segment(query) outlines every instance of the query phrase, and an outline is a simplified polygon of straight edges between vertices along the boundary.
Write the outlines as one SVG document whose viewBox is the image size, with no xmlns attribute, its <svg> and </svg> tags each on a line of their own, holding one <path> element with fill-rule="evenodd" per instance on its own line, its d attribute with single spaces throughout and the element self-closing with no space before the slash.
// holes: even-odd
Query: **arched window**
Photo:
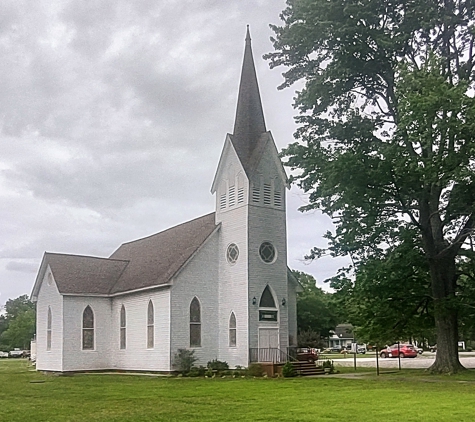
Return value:
<svg viewBox="0 0 475 422">
<path fill-rule="evenodd" d="M 190 347 L 201 347 L 201 318 L 200 303 L 196 297 L 191 301 L 190 308 Z"/>
<path fill-rule="evenodd" d="M 267 285 L 262 294 L 261 297 L 259 305 L 261 307 L 272 308 L 276 308 L 274 298 L 272 294 L 268 285 Z"/>
<path fill-rule="evenodd" d="M 229 321 L 229 346 L 232 347 L 236 347 L 236 342 L 237 338 L 236 333 L 236 318 L 234 312 L 232 312 Z"/>
<path fill-rule="evenodd" d="M 259 310 L 259 321 L 278 322 L 278 311 L 273 309 L 277 308 L 276 307 L 274 297 L 268 285 L 267 285 L 262 293 L 259 305 L 260 308 L 264 308 Z"/>
<path fill-rule="evenodd" d="M 148 304 L 147 315 L 147 348 L 151 349 L 152 348 L 154 347 L 154 307 L 152 301 L 150 300 Z"/>
<path fill-rule="evenodd" d="M 83 313 L 82 330 L 82 346 L 83 350 L 94 350 L 94 314 L 89 304 L 85 309 Z"/>
<path fill-rule="evenodd" d="M 47 320 L 47 342 L 46 347 L 48 351 L 51 350 L 52 330 L 52 312 L 50 307 L 48 307 Z"/>
<path fill-rule="evenodd" d="M 120 312 L 120 349 L 126 349 L 126 311 L 124 305 L 122 305 Z"/>
</svg>

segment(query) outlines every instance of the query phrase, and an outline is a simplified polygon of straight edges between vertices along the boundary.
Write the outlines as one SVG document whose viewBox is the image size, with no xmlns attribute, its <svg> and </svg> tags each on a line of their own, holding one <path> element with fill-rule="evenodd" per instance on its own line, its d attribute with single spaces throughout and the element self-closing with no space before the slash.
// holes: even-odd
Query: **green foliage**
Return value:
<svg viewBox="0 0 475 422">
<path fill-rule="evenodd" d="M 310 330 L 303 330 L 298 333 L 298 347 L 324 348 L 328 345 L 328 341 L 321 338 L 320 333 Z"/>
<path fill-rule="evenodd" d="M 5 305 L 5 315 L 0 316 L 0 350 L 10 350 L 14 348 L 29 349 L 31 340 L 33 339 L 36 329 L 36 321 L 35 304 L 29 300 L 27 294 L 14 299 L 9 299 Z"/>
<path fill-rule="evenodd" d="M 187 376 L 192 377 L 200 377 L 204 376 L 207 371 L 207 368 L 203 366 L 197 366 L 199 367 L 193 366 L 187 374 Z"/>
<path fill-rule="evenodd" d="M 186 374 L 190 372 L 193 366 L 197 359 L 194 355 L 195 351 L 186 349 L 178 349 L 176 354 L 174 356 L 173 367 L 182 374 Z"/>
<path fill-rule="evenodd" d="M 257 363 L 252 363 L 247 369 L 247 375 L 253 377 L 262 377 L 264 373 L 264 371 L 261 365 Z"/>
<path fill-rule="evenodd" d="M 331 301 L 331 294 L 325 292 L 316 286 L 316 281 L 314 277 L 308 274 L 294 270 L 292 273 L 303 287 L 303 291 L 298 293 L 297 300 L 297 323 L 299 335 L 304 332 L 310 332 L 319 333 L 319 337 L 329 337 L 329 330 L 333 330 L 338 323 L 338 318 Z M 311 347 L 321 347 L 319 344 Z"/>
<path fill-rule="evenodd" d="M 327 370 L 326 372 L 330 373 L 330 374 L 335 372 L 334 365 L 333 361 L 331 360 L 326 360 L 322 362 L 321 367 Z"/>
<path fill-rule="evenodd" d="M 473 385 L 475 381 L 475 371 L 468 371 L 451 377 L 433 376 L 432 382 L 427 382 L 428 373 L 423 370 L 405 370 L 386 373 L 380 377 L 368 376 L 368 367 L 356 372 L 362 376 L 350 379 L 325 377 L 307 378 L 295 378 L 283 383 L 281 379 L 230 378 L 209 380 L 205 379 L 178 378 L 171 380 L 167 377 L 133 376 L 122 374 L 85 374 L 78 376 L 54 376 L 30 370 L 24 360 L 4 359 L 0 361 L 1 409 L 1 419 L 8 422 L 41 421 L 140 421 L 204 421 L 209 422 L 230 420 L 230 410 L 235 408 L 237 413 L 231 418 L 243 421 L 278 421 L 341 420 L 343 415 L 351 415 L 351 419 L 357 421 L 375 420 L 400 421 L 402 416 L 406 421 L 446 421 L 450 420 L 469 421 L 473 420 Z M 347 368 L 348 372 L 354 373 L 353 368 Z"/>
<path fill-rule="evenodd" d="M 429 277 L 415 277 L 417 296 L 425 290 L 429 279 L 439 348 L 433 369 L 453 373 L 459 369 L 456 346 L 458 317 L 463 299 L 458 283 L 463 262 L 475 265 L 467 242 L 475 226 L 475 99 L 472 92 L 475 81 L 474 31 L 475 7 L 467 0 L 452 2 L 417 0 L 410 1 L 364 0 L 359 2 L 315 0 L 288 1 L 282 16 L 283 27 L 273 26 L 275 52 L 267 55 L 272 66 L 287 65 L 283 88 L 303 79 L 304 86 L 297 96 L 295 105 L 299 110 L 297 140 L 282 152 L 294 174 L 293 179 L 309 196 L 309 203 L 303 210 L 320 209 L 336 222 L 336 232 L 326 234 L 329 244 L 328 252 L 314 248 L 308 256 L 315 259 L 327 252 L 335 256 L 350 255 L 352 263 L 351 271 L 373 273 L 378 265 L 383 270 L 385 260 L 391 258 L 410 237 L 414 238 L 414 251 L 425 259 L 417 271 L 428 268 Z M 334 281 L 347 290 L 349 276 L 342 271 Z M 399 277 L 398 283 L 409 285 Z"/>
<path fill-rule="evenodd" d="M 213 360 L 208 362 L 207 364 L 207 368 L 211 370 L 215 370 L 219 372 L 221 372 L 229 369 L 229 367 L 228 363 L 224 361 L 220 361 L 216 359 Z"/>
<path fill-rule="evenodd" d="M 291 362 L 287 362 L 283 365 L 282 370 L 282 376 L 286 378 L 291 377 L 295 377 L 297 374 Z"/>
</svg>

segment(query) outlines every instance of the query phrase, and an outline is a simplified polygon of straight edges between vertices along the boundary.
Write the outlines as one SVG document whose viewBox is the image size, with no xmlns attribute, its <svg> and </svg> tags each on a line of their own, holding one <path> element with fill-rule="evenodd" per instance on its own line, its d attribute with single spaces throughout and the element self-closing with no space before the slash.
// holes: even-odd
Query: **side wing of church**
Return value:
<svg viewBox="0 0 475 422">
<path fill-rule="evenodd" d="M 248 30 L 246 40 L 234 129 L 233 134 L 227 134 L 211 190 L 216 198 L 216 208 L 214 212 L 145 238 L 123 244 L 108 258 L 51 253 L 45 252 L 31 296 L 37 306 L 36 349 L 37 369 L 45 371 L 126 370 L 172 371 L 174 355 L 180 349 L 194 350 L 200 366 L 214 359 L 228 362 L 230 367 L 247 366 L 252 362 L 279 361 L 285 358 L 288 347 L 295 345 L 297 333 L 296 314 L 296 292 L 301 288 L 287 268 L 287 248 L 285 194 L 289 184 L 270 131 L 266 129 Z"/>
</svg>

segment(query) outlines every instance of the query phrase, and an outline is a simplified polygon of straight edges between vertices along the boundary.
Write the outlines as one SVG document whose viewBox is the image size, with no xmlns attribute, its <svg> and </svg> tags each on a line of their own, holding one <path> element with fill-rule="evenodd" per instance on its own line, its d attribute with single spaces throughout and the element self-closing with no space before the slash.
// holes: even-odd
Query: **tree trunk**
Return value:
<svg viewBox="0 0 475 422">
<path fill-rule="evenodd" d="M 437 351 L 435 361 L 429 369 L 432 373 L 436 373 L 453 374 L 465 369 L 460 363 L 458 353 L 458 316 L 455 292 L 456 283 L 455 256 L 429 260 L 432 288 L 434 299 L 434 304 L 435 320 L 437 335 Z"/>
</svg>

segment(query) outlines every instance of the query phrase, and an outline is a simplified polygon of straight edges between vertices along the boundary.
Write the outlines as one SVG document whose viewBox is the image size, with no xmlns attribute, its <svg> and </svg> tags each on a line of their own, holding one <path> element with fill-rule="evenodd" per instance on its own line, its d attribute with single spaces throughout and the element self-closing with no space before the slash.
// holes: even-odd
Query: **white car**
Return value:
<svg viewBox="0 0 475 422">
<path fill-rule="evenodd" d="M 0 358 L 8 358 L 9 356 L 8 352 L 0 351 Z"/>
</svg>

